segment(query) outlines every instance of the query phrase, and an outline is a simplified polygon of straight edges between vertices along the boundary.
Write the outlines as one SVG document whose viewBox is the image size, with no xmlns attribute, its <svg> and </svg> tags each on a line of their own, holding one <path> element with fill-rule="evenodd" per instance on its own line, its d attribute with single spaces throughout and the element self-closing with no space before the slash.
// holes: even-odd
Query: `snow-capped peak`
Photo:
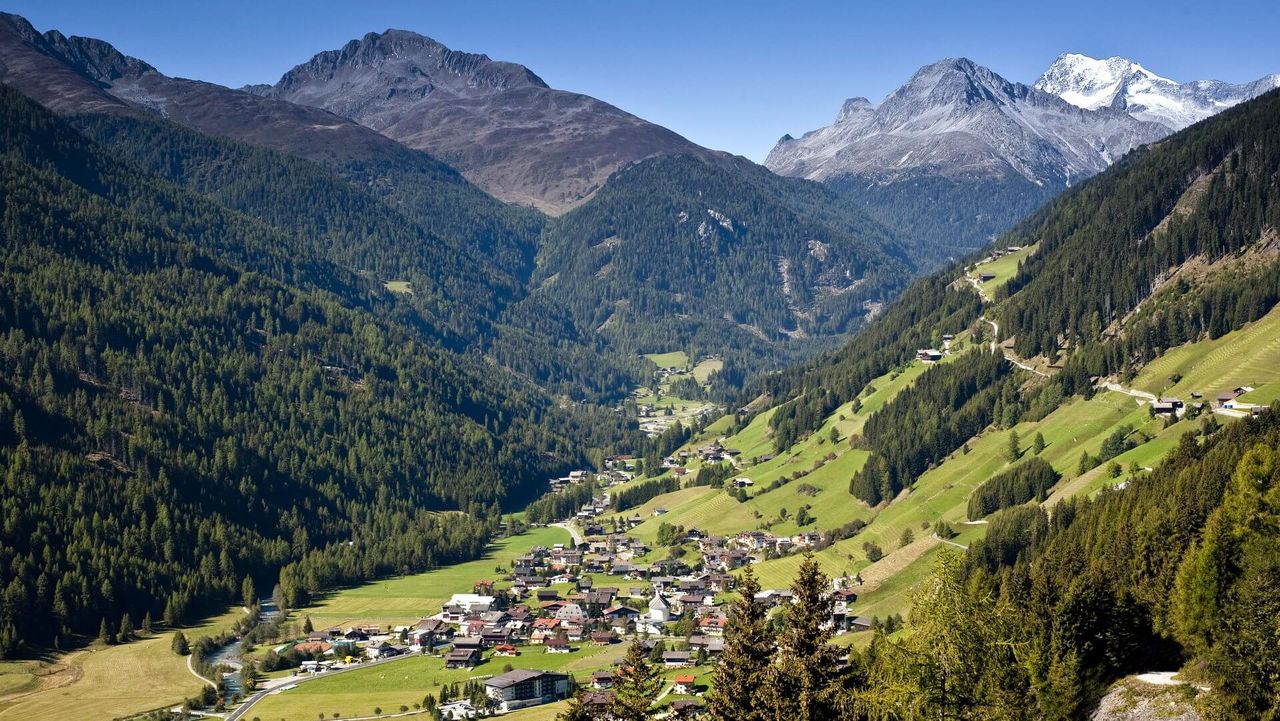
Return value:
<svg viewBox="0 0 1280 721">
<path fill-rule="evenodd" d="M 1171 83 L 1172 82 L 1153 73 L 1134 61 L 1117 56 L 1099 60 L 1079 53 L 1065 53 L 1056 60 L 1035 84 L 1036 88 L 1052 93 L 1077 106 L 1089 109 L 1111 106 L 1119 90 L 1129 81 L 1135 79 Z"/>
<path fill-rule="evenodd" d="M 1195 81 L 1181 84 L 1152 72 L 1135 61 L 1121 57 L 1097 59 L 1078 53 L 1065 53 L 1055 60 L 1035 84 L 1036 88 L 1056 95 L 1076 106 L 1088 109 L 1111 107 L 1123 110 L 1137 118 L 1159 123 L 1175 131 L 1280 85 L 1280 76 L 1269 76 L 1253 82 L 1239 85 L 1218 81 Z"/>
</svg>

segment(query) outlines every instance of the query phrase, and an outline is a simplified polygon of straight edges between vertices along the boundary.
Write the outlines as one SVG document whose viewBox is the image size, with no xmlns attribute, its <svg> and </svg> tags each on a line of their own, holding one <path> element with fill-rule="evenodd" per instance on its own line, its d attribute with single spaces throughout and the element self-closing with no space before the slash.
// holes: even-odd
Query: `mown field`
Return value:
<svg viewBox="0 0 1280 721">
<path fill-rule="evenodd" d="M 1037 245 L 1025 246 L 1020 250 L 1009 253 L 993 261 L 978 263 L 975 267 L 973 273 L 975 277 L 981 273 L 993 273 L 996 277 L 982 284 L 983 290 L 989 295 L 993 294 L 996 289 L 1006 284 L 1017 271 L 1019 263 L 1036 251 Z"/>
<path fill-rule="evenodd" d="M 439 612 L 445 601 L 455 593 L 471 593 L 477 580 L 497 578 L 499 566 L 506 573 L 512 560 L 535 546 L 551 546 L 558 543 L 569 544 L 572 540 L 568 532 L 559 527 L 534 528 L 522 535 L 496 541 L 485 558 L 428 572 L 389 579 L 335 592 L 311 606 L 297 611 L 297 615 L 310 615 L 316 628 L 335 626 L 346 627 L 363 623 L 390 624 L 407 624 Z"/>
<path fill-rule="evenodd" d="M 508 668 L 556 671 L 570 674 L 585 685 L 593 671 L 615 668 L 626 654 L 627 644 L 619 643 L 603 647 L 581 642 L 571 654 L 547 654 L 538 646 L 523 647 L 520 657 L 495 657 L 486 652 L 486 661 L 472 670 L 446 670 L 440 657 L 414 656 L 384 664 L 316 678 L 289 689 L 270 694 L 252 708 L 249 715 L 265 719 L 289 721 L 310 721 L 322 713 L 332 719 L 372 715 L 379 707 L 384 713 L 397 713 L 402 705 L 412 710 L 415 704 L 422 704 L 428 694 L 438 698 L 444 685 L 455 683 L 462 685 L 469 679 L 482 680 L 505 672 Z M 554 718 L 565 704 L 559 703 L 520 711 L 503 717 L 522 721 L 539 721 Z M 662 673 L 669 680 L 682 673 L 695 673 L 704 687 L 710 674 L 709 666 L 696 669 L 667 670 Z M 669 695 L 664 702 L 688 697 Z"/>
<path fill-rule="evenodd" d="M 175 655 L 171 649 L 173 632 L 169 631 L 123 645 L 105 646 L 96 643 L 87 648 L 44 661 L 0 661 L 0 719 L 19 721 L 80 721 L 121 717 L 179 703 L 199 692 L 203 682 L 189 671 L 186 658 Z M 182 630 L 189 639 L 215 635 L 229 628 L 242 613 L 240 609 L 233 610 Z"/>
<path fill-rule="evenodd" d="M 1222 392 L 1241 386 L 1251 386 L 1256 389 L 1240 399 L 1259 404 L 1268 404 L 1280 396 L 1280 306 L 1260 319 L 1215 340 L 1205 340 L 1171 349 L 1142 369 L 1133 382 L 1134 387 L 1156 394 L 1166 394 L 1189 401 L 1191 392 L 1203 393 L 1206 401 L 1212 401 Z"/>
</svg>

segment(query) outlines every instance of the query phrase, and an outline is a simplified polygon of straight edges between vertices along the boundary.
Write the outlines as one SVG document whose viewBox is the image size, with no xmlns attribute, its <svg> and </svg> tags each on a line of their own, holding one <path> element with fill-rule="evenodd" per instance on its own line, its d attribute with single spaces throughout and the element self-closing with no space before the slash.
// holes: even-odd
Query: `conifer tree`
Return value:
<svg viewBox="0 0 1280 721">
<path fill-rule="evenodd" d="M 724 636 L 725 643 L 724 650 L 713 674 L 712 689 L 707 696 L 707 714 L 714 721 L 765 721 L 766 715 L 756 698 L 760 683 L 769 665 L 773 649 L 772 637 L 768 627 L 768 608 L 755 597 L 761 588 L 749 565 L 744 572 L 738 586 L 739 597 L 730 610 Z"/>
<path fill-rule="evenodd" d="M 1009 436 L 1008 442 L 1007 457 L 1008 462 L 1012 463 L 1017 461 L 1020 457 L 1020 441 L 1019 436 L 1016 430 L 1011 430 Z"/>
<path fill-rule="evenodd" d="M 109 644 L 115 642 L 111 635 L 106 619 L 104 617 L 101 621 L 98 636 L 98 640 L 105 644 Z"/>
<path fill-rule="evenodd" d="M 124 643 L 131 639 L 134 635 L 134 628 L 129 613 L 125 611 L 120 622 L 118 634 L 118 642 Z"/>
<path fill-rule="evenodd" d="M 844 670 L 838 650 L 828 644 L 832 634 L 830 622 L 833 605 L 828 579 L 813 556 L 807 554 L 792 585 L 793 601 L 785 610 L 783 629 L 779 637 L 775 661 L 766 672 L 760 696 L 770 718 L 798 721 L 833 721 L 847 717 L 840 711 L 844 696 L 841 683 Z"/>
<path fill-rule="evenodd" d="M 190 653 L 190 648 L 184 633 L 179 630 L 174 635 L 171 645 L 172 650 L 178 655 L 184 656 Z"/>
<path fill-rule="evenodd" d="M 1033 444 L 1032 448 L 1033 454 L 1038 455 L 1046 448 L 1045 440 L 1041 432 L 1037 432 L 1033 439 Z"/>
<path fill-rule="evenodd" d="M 609 710 L 609 717 L 614 721 L 645 721 L 653 717 L 651 708 L 661 691 L 664 681 L 658 669 L 649 660 L 643 646 L 637 638 L 630 646 L 613 684 L 614 697 Z"/>
<path fill-rule="evenodd" d="M 143 619 L 141 629 L 143 633 L 148 634 L 153 633 L 153 620 L 150 611 L 147 611 Z"/>
</svg>

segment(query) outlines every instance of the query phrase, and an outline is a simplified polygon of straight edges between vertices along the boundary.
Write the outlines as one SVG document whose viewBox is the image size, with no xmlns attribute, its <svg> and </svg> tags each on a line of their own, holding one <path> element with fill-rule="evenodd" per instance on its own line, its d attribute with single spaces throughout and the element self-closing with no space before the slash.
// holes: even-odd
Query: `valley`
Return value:
<svg viewBox="0 0 1280 721">
<path fill-rule="evenodd" d="M 849 98 L 830 125 L 779 140 L 763 162 L 707 147 L 602 99 L 551 84 L 528 66 L 456 48 L 414 30 L 357 28 L 264 49 L 260 66 L 279 80 L 230 86 L 177 76 L 122 50 L 161 51 L 123 32 L 120 47 L 0 13 L 0 579 L 0 720 L 245 721 L 510 718 L 514 721 L 876 721 L 1134 721 L 1151 712 L 1192 721 L 1271 718 L 1280 708 L 1280 287 L 1280 79 L 1174 82 L 1127 58 L 1062 53 L 1035 82 L 1016 82 L 968 58 L 909 57 L 917 70 L 879 102 Z M 582 80 L 581 55 L 559 30 L 528 53 L 568 86 Z M 710 118 L 726 91 L 667 54 Z M 779 106 L 796 89 L 752 82 Z M 686 91 L 668 79 L 663 104 Z"/>
</svg>

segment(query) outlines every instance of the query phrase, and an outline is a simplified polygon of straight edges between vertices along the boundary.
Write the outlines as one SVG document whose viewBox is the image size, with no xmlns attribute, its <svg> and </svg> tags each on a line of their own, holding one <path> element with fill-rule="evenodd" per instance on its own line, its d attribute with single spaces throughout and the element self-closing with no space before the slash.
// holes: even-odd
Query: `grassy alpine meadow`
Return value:
<svg viewBox="0 0 1280 721">
<path fill-rule="evenodd" d="M 428 695 L 439 698 L 443 685 L 455 683 L 463 684 L 470 679 L 482 680 L 505 672 L 506 668 L 556 671 L 574 675 L 584 682 L 591 672 L 612 667 L 625 655 L 627 646 L 624 642 L 598 647 L 585 642 L 574 645 L 575 651 L 567 654 L 548 654 L 540 646 L 523 646 L 518 657 L 496 657 L 486 651 L 485 662 L 473 669 L 445 669 L 441 657 L 415 655 L 391 662 L 315 678 L 268 695 L 251 709 L 249 715 L 266 719 L 292 721 L 310 721 L 322 713 L 328 718 L 342 718 L 374 715 L 375 709 L 381 708 L 384 713 L 396 713 L 403 705 L 411 709 Z"/>
<path fill-rule="evenodd" d="M 1036 250 L 1037 245 L 1030 245 L 1004 255 L 996 260 L 977 264 L 973 272 L 975 276 L 984 273 L 990 273 L 996 275 L 993 279 L 982 284 L 984 291 L 990 294 L 1007 283 L 1017 271 L 1019 264 Z"/>
<path fill-rule="evenodd" d="M 1171 349 L 1144 367 L 1133 382 L 1133 386 L 1157 394 L 1165 394 L 1190 401 L 1190 392 L 1203 392 L 1206 401 L 1213 401 L 1219 393 L 1241 386 L 1250 386 L 1256 389 L 1240 399 L 1264 405 L 1280 396 L 1280 306 L 1258 320 L 1218 338 L 1191 343 Z"/>
<path fill-rule="evenodd" d="M 568 532 L 559 527 L 533 528 L 522 535 L 496 540 L 483 558 L 427 572 L 388 579 L 334 592 L 311 606 L 294 612 L 300 617 L 309 614 L 316 629 L 334 626 L 346 627 L 363 623 L 390 624 L 408 624 L 440 611 L 442 605 L 455 593 L 471 593 L 477 580 L 494 579 L 499 576 L 496 567 L 509 568 L 511 561 L 536 546 L 550 547 L 556 544 L 569 544 L 572 540 Z"/>
<path fill-rule="evenodd" d="M 61 655 L 46 661 L 22 661 L 0 662 L 0 720 L 80 721 L 97 718 L 109 719 L 137 714 L 165 706 L 178 704 L 199 692 L 204 682 L 188 670 L 187 657 L 177 656 L 171 649 L 174 631 L 165 631 L 129 643 L 107 646 L 95 643 L 84 649 Z M 228 629 L 244 613 L 237 608 L 182 630 L 190 641 L 206 636 L 214 636 Z"/>
<path fill-rule="evenodd" d="M 672 352 L 644 354 L 644 357 L 662 368 L 673 367 L 680 369 L 687 367 L 689 363 L 688 355 L 683 351 L 670 351 Z"/>
</svg>

